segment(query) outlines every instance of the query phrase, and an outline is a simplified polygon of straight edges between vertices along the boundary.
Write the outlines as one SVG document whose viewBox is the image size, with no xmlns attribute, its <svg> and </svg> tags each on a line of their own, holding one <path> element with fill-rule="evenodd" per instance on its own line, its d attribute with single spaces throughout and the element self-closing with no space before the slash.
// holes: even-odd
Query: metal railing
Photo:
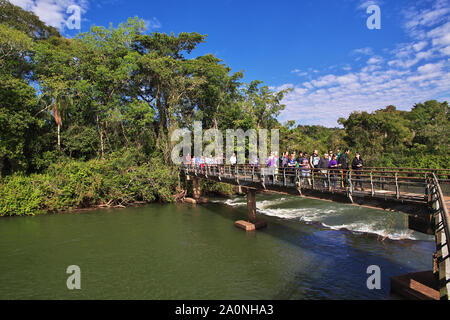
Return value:
<svg viewBox="0 0 450 320">
<path fill-rule="evenodd" d="M 435 231 L 436 239 L 436 246 L 438 253 L 437 264 L 438 262 L 439 277 L 440 297 L 445 300 L 449 299 L 450 287 L 450 246 L 449 242 L 450 238 L 450 228 L 449 224 L 450 220 L 448 209 L 446 205 L 445 198 L 441 189 L 439 181 L 434 173 L 430 176 L 428 189 L 429 191 L 429 203 L 431 208 L 434 212 L 434 216 L 436 221 Z"/>
<path fill-rule="evenodd" d="M 444 169 L 422 168 L 399 167 L 398 167 L 365 167 L 366 170 L 374 170 L 386 172 L 401 172 L 405 174 L 421 175 L 434 173 L 439 180 L 440 183 L 450 183 L 450 169 Z"/>
<path fill-rule="evenodd" d="M 388 197 L 396 199 L 407 199 L 427 202 L 427 189 L 429 178 L 434 172 L 422 172 L 367 169 L 359 170 L 327 168 L 270 167 L 246 164 L 224 165 L 182 165 L 183 170 L 188 173 L 217 177 L 219 181 L 224 180 L 234 180 L 237 184 L 244 182 L 260 183 L 263 190 L 269 186 L 276 186 L 281 187 L 333 192 L 346 192 L 351 198 L 352 194 Z"/>
</svg>

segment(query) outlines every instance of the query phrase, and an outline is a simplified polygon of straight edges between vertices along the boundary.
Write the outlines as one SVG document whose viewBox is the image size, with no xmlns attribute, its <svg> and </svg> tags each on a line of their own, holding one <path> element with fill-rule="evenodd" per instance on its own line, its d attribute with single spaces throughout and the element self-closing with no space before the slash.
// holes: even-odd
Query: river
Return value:
<svg viewBox="0 0 450 320">
<path fill-rule="evenodd" d="M 402 214 L 296 197 L 270 194 L 257 194 L 258 215 L 268 222 L 268 227 L 248 234 L 232 225 L 235 221 L 246 217 L 245 197 L 237 197 L 230 199 L 213 198 L 211 203 L 194 206 L 187 204 L 158 204 L 122 209 L 107 209 L 43 215 L 31 217 L 9 217 L 0 219 L 0 299 L 398 299 L 389 293 L 391 276 L 432 269 L 433 237 L 410 231 L 406 227 L 406 216 Z M 66 285 L 68 265 L 78 265 L 81 271 L 81 290 L 69 290 Z M 366 272 L 369 265 L 378 265 L 381 271 L 381 289 L 368 290 L 366 283 L 369 276 Z"/>
</svg>

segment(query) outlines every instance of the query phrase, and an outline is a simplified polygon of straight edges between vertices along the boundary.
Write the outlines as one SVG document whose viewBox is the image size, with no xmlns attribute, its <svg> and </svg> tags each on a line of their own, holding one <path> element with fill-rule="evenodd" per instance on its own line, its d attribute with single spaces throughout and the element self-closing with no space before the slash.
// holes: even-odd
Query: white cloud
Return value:
<svg viewBox="0 0 450 320">
<path fill-rule="evenodd" d="M 427 33 L 427 37 L 428 37 L 432 40 L 432 44 L 435 46 L 443 46 L 450 45 L 450 22 L 447 22 L 447 23 L 432 30 Z"/>
<path fill-rule="evenodd" d="M 381 6 L 382 2 L 383 1 L 377 0 L 379 1 L 371 0 L 362 0 L 358 6 L 357 7 L 358 10 L 367 10 L 368 7 L 372 5 L 376 5 Z"/>
<path fill-rule="evenodd" d="M 417 43 L 416 42 L 413 46 L 413 49 L 416 51 L 420 51 L 426 47 L 428 43 L 426 42 L 428 41 L 421 41 Z"/>
<path fill-rule="evenodd" d="M 290 72 L 296 74 L 299 76 L 304 76 L 308 75 L 308 72 L 305 72 L 299 69 L 295 69 Z"/>
<path fill-rule="evenodd" d="M 162 26 L 162 25 L 159 20 L 155 17 L 150 18 L 152 19 L 144 19 L 146 29 L 149 31 L 153 32 L 157 29 L 161 28 Z"/>
<path fill-rule="evenodd" d="M 441 62 L 439 63 L 429 63 L 422 66 L 418 67 L 417 71 L 422 74 L 427 73 L 433 73 L 441 70 L 443 66 L 443 63 Z"/>
<path fill-rule="evenodd" d="M 11 3 L 20 7 L 27 11 L 31 11 L 37 15 L 40 19 L 48 25 L 55 27 L 64 31 L 66 19 L 71 15 L 66 12 L 70 5 L 75 5 L 79 6 L 83 14 L 85 12 L 88 6 L 88 0 L 10 0 Z"/>
<path fill-rule="evenodd" d="M 441 47 L 440 51 L 443 55 L 450 56 L 450 46 L 446 46 L 448 47 L 442 48 Z"/>
<path fill-rule="evenodd" d="M 369 64 L 378 64 L 382 62 L 383 62 L 383 58 L 379 56 L 373 56 L 375 57 L 371 57 L 367 62 Z"/>
<path fill-rule="evenodd" d="M 276 90 L 284 90 L 292 88 L 294 88 L 294 85 L 292 84 L 285 84 L 276 88 L 278 89 Z"/>
<path fill-rule="evenodd" d="M 352 53 L 353 54 L 357 54 L 372 55 L 373 53 L 373 49 L 369 47 L 364 47 L 366 48 L 361 48 L 353 50 Z"/>
<path fill-rule="evenodd" d="M 347 71 L 349 71 L 353 68 L 351 66 L 347 64 L 348 65 L 343 66 L 342 69 L 342 70 Z"/>
<path fill-rule="evenodd" d="M 373 111 L 391 104 L 395 105 L 398 109 L 408 110 L 416 103 L 432 99 L 443 100 L 450 100 L 450 27 L 448 20 L 449 9 L 448 2 L 437 0 L 427 9 L 412 8 L 409 12 L 403 14 L 407 21 L 403 25 L 411 40 L 400 44 L 390 50 L 383 50 L 383 55 L 378 55 L 370 46 L 353 50 L 350 54 L 353 60 L 358 60 L 368 55 L 368 61 L 358 69 L 355 65 L 335 70 L 300 84 L 290 85 L 294 90 L 286 96 L 283 102 L 287 106 L 280 117 L 280 121 L 291 120 L 297 120 L 301 123 L 308 124 L 319 124 L 327 126 L 336 126 L 338 117 L 346 117 L 352 112 L 358 110 Z M 360 6 L 366 6 L 369 2 L 361 2 Z"/>
<path fill-rule="evenodd" d="M 25 10 L 30 10 L 32 7 L 34 3 L 34 1 L 32 0 L 9 0 L 11 3 L 24 9 Z"/>
<path fill-rule="evenodd" d="M 448 15 L 450 12 L 450 8 L 448 4 L 448 0 L 439 0 L 434 3 L 431 7 L 426 9 L 417 7 L 411 7 L 408 11 L 404 12 L 407 19 L 405 26 L 408 31 L 412 33 L 417 32 L 417 29 L 423 27 L 431 27 L 440 23 L 446 20 Z"/>
</svg>

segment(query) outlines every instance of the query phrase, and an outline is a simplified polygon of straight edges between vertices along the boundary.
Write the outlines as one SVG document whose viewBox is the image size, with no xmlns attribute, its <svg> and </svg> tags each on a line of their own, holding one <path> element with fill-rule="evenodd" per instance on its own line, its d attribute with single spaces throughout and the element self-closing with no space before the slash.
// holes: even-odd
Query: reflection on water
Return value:
<svg viewBox="0 0 450 320">
<path fill-rule="evenodd" d="M 213 199 L 214 203 L 198 206 L 183 204 L 160 205 L 154 204 L 143 207 L 112 210 L 100 210 L 33 217 L 0 219 L 0 258 L 2 269 L 0 276 L 0 299 L 389 299 L 389 277 L 432 268 L 433 238 L 406 229 L 405 218 L 402 214 L 288 196 L 270 195 L 257 195 L 258 214 L 268 221 L 268 228 L 252 233 L 246 233 L 234 227 L 233 222 L 246 216 L 245 198 Z M 66 267 L 74 264 L 81 267 L 81 290 L 69 291 L 66 286 Z M 367 267 L 374 264 L 381 267 L 382 290 L 367 290 Z"/>
</svg>

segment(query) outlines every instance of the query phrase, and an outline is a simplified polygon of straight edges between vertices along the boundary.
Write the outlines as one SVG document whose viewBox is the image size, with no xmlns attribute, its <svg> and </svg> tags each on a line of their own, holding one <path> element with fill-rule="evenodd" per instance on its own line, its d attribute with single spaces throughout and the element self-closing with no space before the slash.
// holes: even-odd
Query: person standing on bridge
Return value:
<svg viewBox="0 0 450 320">
<path fill-rule="evenodd" d="M 330 162 L 333 158 L 334 154 L 333 150 L 329 150 L 328 154 L 328 158 Z"/>
<path fill-rule="evenodd" d="M 309 185 L 311 186 L 310 172 L 310 168 L 311 168 L 308 156 L 308 155 L 305 151 L 304 156 L 302 162 L 301 164 L 300 162 L 301 171 L 301 175 L 303 180 L 307 180 Z"/>
<path fill-rule="evenodd" d="M 338 159 L 338 165 L 341 170 L 342 168 L 342 187 L 344 187 L 344 188 L 348 186 L 349 164 L 349 155 L 350 151 L 347 147 L 344 152 Z"/>
<path fill-rule="evenodd" d="M 352 164 L 352 169 L 355 173 L 355 180 L 356 178 L 355 186 L 355 190 L 357 190 L 357 186 L 359 185 L 360 187 L 360 191 L 364 191 L 362 184 L 361 177 L 361 171 L 363 168 L 363 160 L 361 157 L 359 152 L 356 152 L 355 158 L 353 159 Z"/>
<path fill-rule="evenodd" d="M 287 167 L 288 165 L 289 158 L 289 154 L 290 153 L 287 152 L 283 153 L 283 154 L 281 158 L 281 166 L 283 167 Z"/>
<path fill-rule="evenodd" d="M 267 169 L 267 174 L 274 184 L 275 178 L 276 164 L 277 160 L 274 152 L 271 152 L 270 156 L 267 159 L 266 166 L 267 164 L 268 171 Z"/>
<path fill-rule="evenodd" d="M 298 168 L 298 163 L 296 160 L 295 155 L 296 154 L 292 153 L 289 160 L 287 165 L 289 169 L 286 172 L 293 177 L 292 179 L 292 183 L 295 183 L 295 171 L 297 166 Z"/>
<path fill-rule="evenodd" d="M 185 161 L 185 163 L 187 166 L 191 166 L 191 162 L 192 160 L 190 154 L 187 154 Z"/>
<path fill-rule="evenodd" d="M 204 156 L 201 156 L 199 162 L 200 170 L 203 171 L 204 171 L 205 167 L 205 160 Z"/>
<path fill-rule="evenodd" d="M 328 166 L 330 161 L 329 158 L 328 153 L 325 152 L 322 159 L 321 157 L 318 166 L 319 170 L 320 169 L 321 176 L 323 183 L 324 188 L 327 188 L 328 186 Z"/>
<path fill-rule="evenodd" d="M 302 151 L 300 151 L 299 154 L 299 156 L 297 160 L 298 164 L 301 165 L 303 163 L 304 155 Z"/>
<path fill-rule="evenodd" d="M 234 152 L 232 156 L 231 156 L 229 160 L 231 165 L 233 166 L 235 165 L 237 161 L 236 155 Z"/>
<path fill-rule="evenodd" d="M 257 167 L 258 165 L 259 160 L 256 154 L 254 155 L 252 155 L 252 156 L 249 161 L 249 162 L 252 168 L 253 167 Z"/>
<path fill-rule="evenodd" d="M 338 148 L 336 153 L 337 157 L 337 162 L 339 163 L 340 158 L 342 154 L 341 155 L 341 150 L 339 149 Z"/>
<path fill-rule="evenodd" d="M 195 156 L 194 159 L 194 164 L 197 169 L 199 168 L 200 162 L 200 158 L 197 156 Z"/>
<path fill-rule="evenodd" d="M 278 170 L 280 162 L 278 151 L 274 151 L 274 178 L 276 182 L 278 175 L 279 171 Z"/>
<path fill-rule="evenodd" d="M 314 150 L 313 153 L 313 154 L 310 158 L 310 162 L 311 166 L 315 168 L 315 169 L 319 168 L 320 156 L 318 152 L 318 150 Z"/>
<path fill-rule="evenodd" d="M 218 154 L 216 157 L 216 161 L 218 165 L 222 165 L 223 163 L 223 156 L 222 154 Z"/>
<path fill-rule="evenodd" d="M 330 168 L 329 175 L 330 173 L 331 183 L 333 188 L 336 188 L 337 180 L 337 170 L 334 170 L 338 168 L 337 157 L 337 155 L 333 155 L 328 165 L 329 170 Z"/>
<path fill-rule="evenodd" d="M 218 153 L 216 157 L 216 163 L 218 166 L 219 168 L 217 169 L 221 171 L 219 172 L 222 174 L 224 174 L 224 168 L 225 167 L 219 166 L 223 164 L 223 155 L 220 153 Z"/>
</svg>

